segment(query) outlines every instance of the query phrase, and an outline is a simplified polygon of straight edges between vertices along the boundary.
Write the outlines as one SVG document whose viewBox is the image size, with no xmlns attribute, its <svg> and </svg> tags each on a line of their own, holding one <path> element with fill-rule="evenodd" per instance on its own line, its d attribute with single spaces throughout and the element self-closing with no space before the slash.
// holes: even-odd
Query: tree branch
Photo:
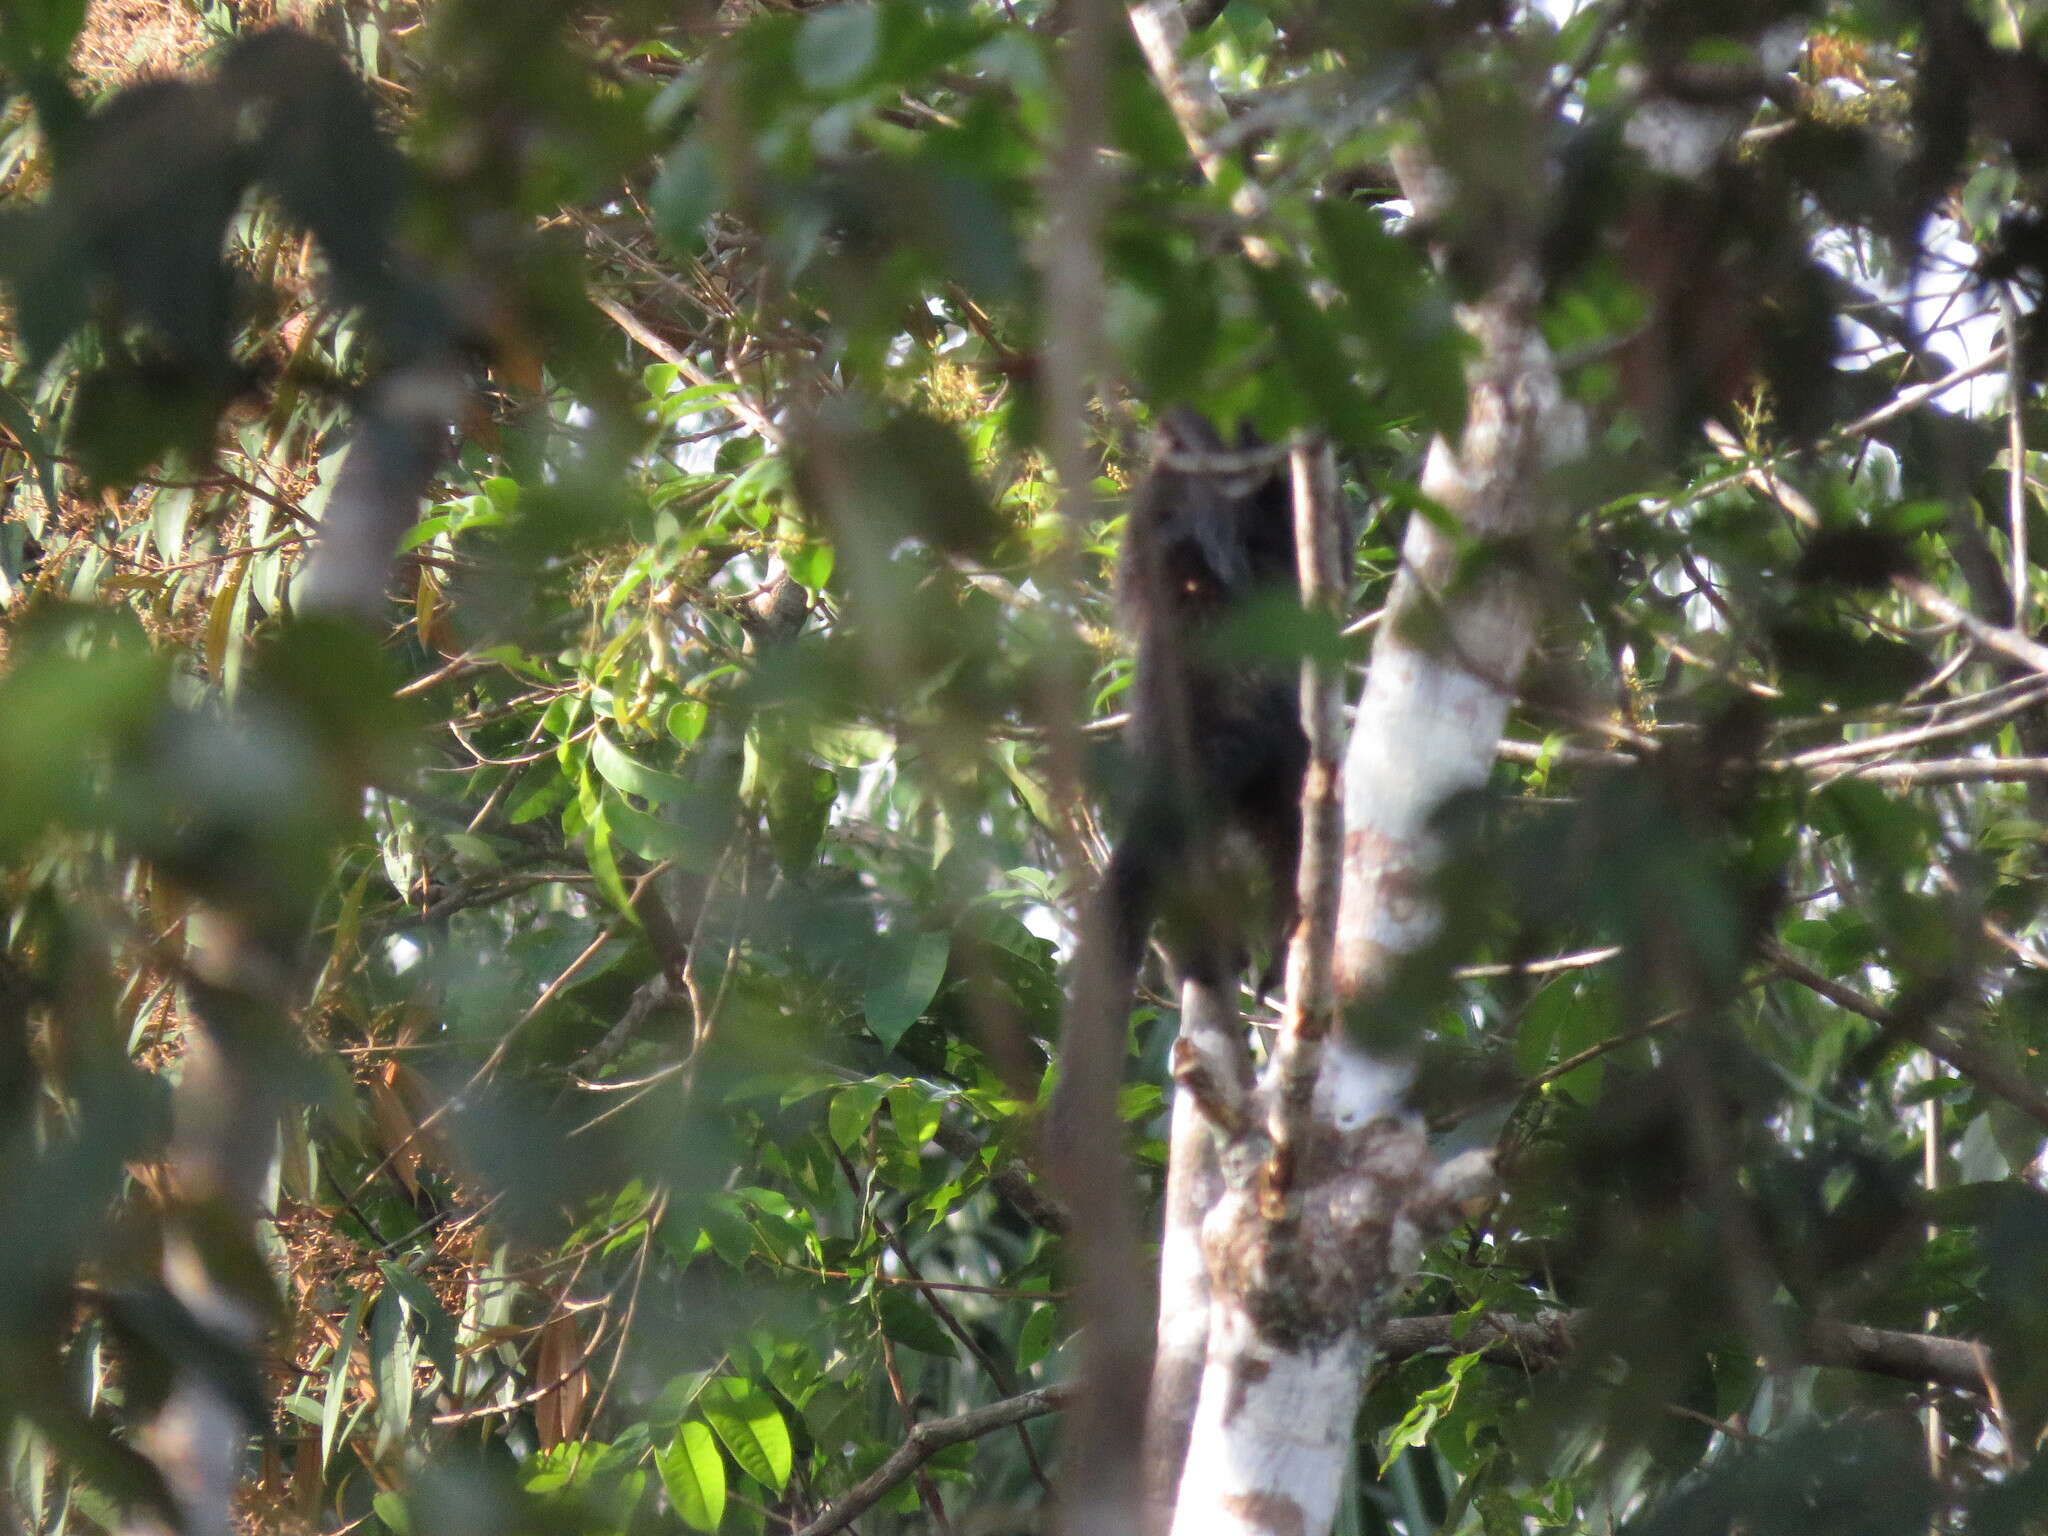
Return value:
<svg viewBox="0 0 2048 1536">
<path fill-rule="evenodd" d="M 1766 771 L 1813 773 L 1821 767 L 1837 767 L 1828 777 L 1851 777 L 1877 783 L 1913 787 L 1982 783 L 2020 783 L 2048 780 L 2048 757 L 1965 757 L 1837 765 L 1807 760 L 1804 756 L 1766 761 L 1757 765 Z M 1614 771 L 1634 768 L 1643 762 L 1641 754 L 1570 746 L 1546 748 L 1542 743 L 1505 740 L 1498 747 L 1501 760 L 1524 764 L 1548 763 L 1553 766 L 1593 771 Z M 2024 708 L 2038 702 L 2028 695 Z M 1843 746 L 1862 747 L 1864 742 L 1850 742 Z"/>
<path fill-rule="evenodd" d="M 1892 583 L 1901 592 L 1942 620 L 1958 625 L 1975 640 L 2038 673 L 2048 674 L 2048 648 L 2016 630 L 1987 621 L 1949 599 L 1930 584 L 1916 577 L 1899 577 Z"/>
<path fill-rule="evenodd" d="M 1850 1369 L 1906 1381 L 1970 1390 L 1985 1389 L 1987 1353 L 1977 1341 L 1816 1320 L 1807 1324 L 1797 1343 L 1798 1363 Z M 1570 1353 L 1590 1314 L 1584 1310 L 1553 1309 L 1526 1320 L 1488 1314 L 1475 1320 L 1463 1313 L 1389 1319 L 1378 1337 L 1378 1358 L 1396 1362 L 1435 1350 L 1470 1352 L 1485 1345 L 1482 1359 L 1531 1371 L 1558 1365 Z"/>
<path fill-rule="evenodd" d="M 843 1528 L 874 1505 L 897 1484 L 946 1448 L 1000 1431 L 1060 1409 L 1071 1400 L 1072 1390 L 1064 1385 L 1032 1390 L 949 1418 L 929 1421 L 913 1426 L 907 1439 L 873 1473 L 792 1536 L 825 1536 Z"/>
<path fill-rule="evenodd" d="M 1548 1309 L 1527 1320 L 1488 1313 L 1476 1319 L 1464 1312 L 1390 1319 L 1377 1330 L 1376 1358 L 1389 1363 L 1436 1351 L 1470 1352 L 1483 1346 L 1483 1360 L 1530 1371 L 1551 1368 L 1567 1359 L 1590 1314 L 1585 1310 Z M 1985 1390 L 1988 1354 L 1978 1341 L 1815 1320 L 1801 1334 L 1798 1361 L 1967 1391 Z M 844 1528 L 940 1451 L 1062 1409 L 1071 1398 L 1071 1387 L 1056 1386 L 1030 1391 L 952 1417 L 920 1423 L 880 1467 L 792 1536 L 825 1536 Z"/>
<path fill-rule="evenodd" d="M 2048 1095 L 1974 1046 L 1951 1039 L 1931 1019 L 1906 1009 L 1889 1009 L 1849 987 L 1823 975 L 1792 956 L 1780 944 L 1767 945 L 1765 955 L 1776 971 L 1833 1003 L 1919 1045 L 1988 1092 L 2007 1101 L 2041 1125 L 2048 1128 Z"/>
<path fill-rule="evenodd" d="M 694 386 L 719 388 L 722 392 L 721 404 L 736 418 L 772 445 L 781 446 L 785 435 L 780 426 L 760 408 L 744 397 L 735 386 L 715 378 L 699 366 L 686 354 L 657 334 L 622 305 L 607 298 L 593 297 L 595 307 L 648 352 L 676 369 Z"/>
</svg>

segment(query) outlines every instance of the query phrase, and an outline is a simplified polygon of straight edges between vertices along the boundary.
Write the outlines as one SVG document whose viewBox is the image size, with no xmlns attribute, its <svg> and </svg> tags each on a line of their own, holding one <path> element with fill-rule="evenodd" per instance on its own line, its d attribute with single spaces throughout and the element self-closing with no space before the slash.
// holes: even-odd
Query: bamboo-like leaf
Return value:
<svg viewBox="0 0 2048 1536">
<path fill-rule="evenodd" d="M 234 565 L 226 579 L 212 596 L 202 637 L 202 652 L 209 674 L 217 681 L 222 681 L 231 638 L 234 633 L 238 599 L 249 568 L 249 557 L 243 556 Z"/>
<path fill-rule="evenodd" d="M 374 1292 L 366 1290 L 359 1292 L 342 1327 L 328 1375 L 320 1425 L 320 1456 L 323 1469 L 329 1464 L 347 1390 L 349 1365 L 366 1313 L 375 1296 Z"/>
</svg>

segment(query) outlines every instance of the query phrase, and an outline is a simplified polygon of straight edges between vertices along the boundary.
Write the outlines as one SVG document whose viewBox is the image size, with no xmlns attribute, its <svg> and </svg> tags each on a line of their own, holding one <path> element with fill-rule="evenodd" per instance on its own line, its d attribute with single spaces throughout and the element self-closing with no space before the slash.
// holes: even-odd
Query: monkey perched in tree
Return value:
<svg viewBox="0 0 2048 1536">
<path fill-rule="evenodd" d="M 1298 673 L 1292 666 L 1230 658 L 1217 643 L 1220 630 L 1256 595 L 1294 590 L 1297 578 L 1291 494 L 1284 460 L 1246 431 L 1234 450 L 1194 411 L 1173 410 L 1160 419 L 1156 464 L 1129 509 L 1119 580 L 1120 599 L 1138 651 L 1127 732 L 1133 778 L 1129 813 L 1087 917 L 1061 1051 L 1062 1081 L 1054 1108 L 1055 1134 L 1104 1108 L 1119 1079 L 1129 1005 L 1146 942 L 1156 921 L 1167 953 L 1183 980 L 1219 987 L 1245 966 L 1253 940 L 1267 941 L 1276 956 L 1294 916 L 1302 783 L 1309 751 L 1300 720 Z"/>
</svg>

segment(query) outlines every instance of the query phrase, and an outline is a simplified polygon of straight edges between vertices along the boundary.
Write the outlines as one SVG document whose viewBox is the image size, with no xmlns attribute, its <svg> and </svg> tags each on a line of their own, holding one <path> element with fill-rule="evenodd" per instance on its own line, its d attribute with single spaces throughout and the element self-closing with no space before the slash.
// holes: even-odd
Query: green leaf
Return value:
<svg viewBox="0 0 2048 1536">
<path fill-rule="evenodd" d="M 108 365 L 87 372 L 78 382 L 70 419 L 70 441 L 78 462 L 96 487 L 127 487 L 170 451 L 179 450 L 195 458 L 203 455 L 212 437 L 220 398 L 183 376 L 161 376 L 131 365 Z"/>
<path fill-rule="evenodd" d="M 9 4 L 0 10 L 0 33 L 13 45 L 8 52 L 13 53 L 25 46 L 29 52 L 45 61 L 53 63 L 66 57 L 84 21 L 88 0 L 9 0 Z"/>
<path fill-rule="evenodd" d="M 686 257 L 695 253 L 704 240 L 704 229 L 720 199 L 721 180 L 710 144 L 694 136 L 677 145 L 664 162 L 649 191 L 649 205 L 655 232 L 671 252 Z"/>
<path fill-rule="evenodd" d="M 1462 1379 L 1483 1351 L 1456 1356 L 1448 1362 L 1446 1380 L 1418 1395 L 1403 1418 L 1391 1433 L 1380 1470 L 1384 1475 L 1402 1449 L 1425 1446 L 1431 1431 L 1442 1417 L 1449 1413 L 1457 1398 Z"/>
<path fill-rule="evenodd" d="M 1334 440 L 1354 448 L 1369 449 L 1385 423 L 1354 381 L 1357 369 L 1338 343 L 1339 332 L 1307 296 L 1300 273 L 1247 262 L 1245 272 L 1261 310 L 1274 331 L 1279 365 Z"/>
<path fill-rule="evenodd" d="M 699 1400 L 699 1409 L 741 1468 L 772 1492 L 780 1492 L 787 1483 L 793 1467 L 792 1443 L 786 1423 L 770 1395 L 754 1383 L 723 1377 L 708 1384 Z"/>
<path fill-rule="evenodd" d="M 534 782 L 513 800 L 506 813 L 507 822 L 512 825 L 521 825 L 534 820 L 557 808 L 571 794 L 572 786 L 569 781 L 547 764 L 539 764 L 536 769 Z"/>
<path fill-rule="evenodd" d="M 887 1090 L 886 1083 L 872 1080 L 849 1085 L 835 1094 L 828 1109 L 827 1124 L 832 1140 L 842 1150 L 848 1150 L 858 1143 L 882 1102 Z"/>
<path fill-rule="evenodd" d="M 405 1326 L 405 1303 L 397 1290 L 387 1288 L 379 1294 L 371 1315 L 370 1363 L 377 1396 L 377 1450 L 383 1454 L 402 1444 L 409 1427 L 413 1403 L 413 1379 L 416 1356 Z"/>
<path fill-rule="evenodd" d="M 844 92 L 862 81 L 874 66 L 880 47 L 880 16 L 875 6 L 863 4 L 840 4 L 810 12 L 797 35 L 793 56 L 798 78 L 807 89 L 824 95 Z"/>
<path fill-rule="evenodd" d="M 1419 251 L 1387 231 L 1379 215 L 1366 207 L 1327 198 L 1315 204 L 1318 232 L 1330 272 L 1346 295 L 1341 317 L 1366 341 L 1384 377 L 1398 394 L 1415 404 L 1433 431 L 1454 440 L 1463 427 L 1467 398 L 1462 362 L 1469 342 L 1458 326 L 1435 276 Z"/>
<path fill-rule="evenodd" d="M 379 1519 L 397 1536 L 411 1536 L 413 1527 L 408 1508 L 402 1493 L 397 1490 L 382 1490 L 372 1497 L 372 1507 Z"/>
<path fill-rule="evenodd" d="M 194 494 L 189 488 L 178 487 L 159 490 L 153 499 L 151 513 L 151 535 L 159 554 L 166 562 L 173 563 L 181 561 Z"/>
<path fill-rule="evenodd" d="M 697 794 L 688 780 L 647 767 L 618 747 L 601 730 L 592 733 L 589 741 L 591 762 L 601 776 L 618 789 L 666 805 L 677 806 L 689 803 Z"/>
<path fill-rule="evenodd" d="M 704 870 L 715 860 L 723 839 L 723 825 L 709 825 L 706 816 L 694 813 L 707 808 L 699 805 L 687 808 L 693 814 L 665 817 L 641 812 L 619 800 L 607 798 L 604 809 L 605 824 L 617 841 L 636 855 L 651 862 L 673 860 L 689 869 Z"/>
<path fill-rule="evenodd" d="M 1019 1333 L 1017 1347 L 1017 1364 L 1027 1369 L 1043 1361 L 1050 1353 L 1057 1324 L 1058 1308 L 1050 1303 L 1035 1307 L 1027 1317 Z"/>
<path fill-rule="evenodd" d="M 86 657 L 57 652 L 9 657 L 10 669 L 0 680 L 0 720 L 35 723 L 33 729 L 0 730 L 0 845 L 38 835 L 47 819 L 62 815 L 79 822 L 95 821 L 108 813 L 103 786 L 94 775 L 80 771 L 143 727 L 161 705 L 162 663 L 138 644 L 103 648 Z"/>
<path fill-rule="evenodd" d="M 327 1381 L 320 1424 L 321 1466 L 326 1468 L 331 1460 L 335 1437 L 346 1398 L 351 1358 L 366 1314 L 377 1293 L 366 1290 L 359 1292 L 342 1326 Z"/>
<path fill-rule="evenodd" d="M 937 1132 L 941 1118 L 941 1102 L 920 1083 L 903 1082 L 890 1087 L 887 1095 L 892 1121 L 899 1140 L 906 1150 L 920 1153 Z"/>
<path fill-rule="evenodd" d="M 785 552 L 785 563 L 792 579 L 813 593 L 823 590 L 829 580 L 835 564 L 835 552 L 832 544 L 820 542 L 807 542 Z"/>
<path fill-rule="evenodd" d="M 450 1316 L 425 1281 L 402 1266 L 388 1261 L 380 1261 L 379 1267 L 389 1286 L 400 1294 L 422 1326 L 427 1357 L 441 1373 L 443 1384 L 452 1385 L 455 1377 L 457 1340 L 455 1320 Z"/>
<path fill-rule="evenodd" d="M 934 1317 L 928 1307 L 911 1287 L 891 1285 L 881 1288 L 877 1296 L 877 1304 L 883 1333 L 893 1341 L 929 1354 L 949 1359 L 957 1356 L 956 1341 Z"/>
<path fill-rule="evenodd" d="M 426 517 L 408 529 L 399 541 L 396 553 L 404 554 L 429 542 L 441 534 L 448 532 L 455 526 L 455 516 L 449 512 Z"/>
<path fill-rule="evenodd" d="M 1017 795 L 1041 827 L 1050 828 L 1059 825 L 1057 814 L 1045 789 L 1026 772 L 1020 760 L 1022 744 L 1015 741 L 1004 741 L 993 744 L 993 758 Z"/>
<path fill-rule="evenodd" d="M 838 777 L 831 769 L 807 760 L 781 762 L 766 781 L 766 814 L 771 844 L 785 874 L 797 875 L 814 863 L 838 793 Z"/>
<path fill-rule="evenodd" d="M 682 1424 L 668 1447 L 657 1453 L 656 1464 L 661 1481 L 678 1516 L 693 1530 L 709 1533 L 716 1531 L 723 1519 L 727 1490 L 725 1466 L 709 1426 L 694 1418 Z"/>
<path fill-rule="evenodd" d="M 56 477 L 56 464 L 48 443 L 27 403 L 16 392 L 11 381 L 0 384 L 0 425 L 5 427 L 30 462 L 43 495 L 47 515 L 56 511 L 61 505 Z M 186 489 L 159 492 L 158 501 L 182 496 L 183 505 L 189 506 L 192 492 Z M 167 552 L 166 560 L 176 558 Z"/>
<path fill-rule="evenodd" d="M 740 1269 L 752 1257 L 756 1246 L 755 1235 L 751 1225 L 728 1199 L 707 1201 L 699 1216 L 700 1224 L 715 1253 L 730 1266 Z"/>
<path fill-rule="evenodd" d="M 687 746 L 694 744 L 701 736 L 708 720 L 708 707 L 702 700 L 685 698 L 668 710 L 665 722 L 668 732 L 680 745 Z"/>
<path fill-rule="evenodd" d="M 890 1050 L 931 1005 L 944 978 L 951 947 L 951 934 L 944 930 L 895 930 L 878 938 L 871 951 L 866 984 L 864 1010 L 867 1027 Z"/>
<path fill-rule="evenodd" d="M 649 581 L 653 573 L 652 557 L 644 554 L 631 563 L 615 584 L 603 609 L 603 618 L 608 625 L 630 596 Z M 630 634 L 623 634 L 619 639 L 630 641 Z"/>
<path fill-rule="evenodd" d="M 1925 656 L 1915 647 L 1878 633 L 1861 633 L 1847 623 L 1788 618 L 1771 626 L 1770 641 L 1784 671 L 1787 690 L 1803 700 L 1828 700 L 1845 709 L 1880 705 L 1912 690 L 1929 672 Z"/>
<path fill-rule="evenodd" d="M 603 799 L 586 778 L 581 799 L 584 822 L 583 841 L 586 863 L 599 889 L 619 912 L 638 921 L 617 863 Z"/>
</svg>

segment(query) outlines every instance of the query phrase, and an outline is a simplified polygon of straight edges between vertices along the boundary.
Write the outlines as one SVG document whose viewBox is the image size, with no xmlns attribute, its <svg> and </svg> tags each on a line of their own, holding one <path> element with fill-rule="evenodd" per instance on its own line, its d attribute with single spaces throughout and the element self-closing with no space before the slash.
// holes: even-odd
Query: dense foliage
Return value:
<svg viewBox="0 0 2048 1536">
<path fill-rule="evenodd" d="M 1469 551 L 1474 581 L 1506 562 L 1541 594 L 1544 639 L 1488 793 L 1445 809 L 1444 934 L 1357 1028 L 1424 1049 L 1423 1101 L 1449 1147 L 1499 1141 L 1506 1196 L 1432 1255 L 1366 1397 L 1345 1529 L 1890 1532 L 2043 1530 L 2048 1412 L 2048 934 L 2041 915 L 2048 736 L 2038 299 L 2048 266 L 2048 13 L 2034 3 L 1189 4 L 1193 49 L 1233 112 L 1206 168 L 1127 35 L 1100 44 L 1101 196 L 1076 241 L 1059 140 L 1086 6 L 1027 0 L 585 4 L 548 0 L 12 0 L 0 10 L 0 595 L 0 1506 L 25 1531 L 109 1529 L 162 1492 L 136 1435 L 182 1372 L 225 1381 L 261 1418 L 237 1512 L 250 1528 L 451 1531 L 798 1529 L 936 1420 L 1011 1402 L 923 1441 L 861 1529 L 1036 1529 L 1059 1466 L 1056 1398 L 1071 1346 L 1060 1216 L 1033 1164 L 1066 934 L 1116 804 L 1116 519 L 1164 404 L 1334 442 L 1361 540 L 1345 636 L 1279 609 L 1235 639 L 1263 656 L 1369 655 L 1430 437 L 1465 420 L 1463 298 L 1501 231 L 1541 231 L 1543 325 L 1597 426 L 1555 537 Z M 465 397 L 375 626 L 300 612 L 308 554 L 366 401 L 452 358 Z M 195 1017 L 233 1058 L 281 1120 L 253 1231 L 173 1166 Z M 1169 1001 L 1154 988 L 1135 1015 L 1125 1110 L 1138 1177 L 1157 1184 Z M 164 1275 L 191 1254 L 270 1322 L 254 1360 Z M 1051 474 L 1059 371 L 1093 379 L 1087 486 Z M 1389 155 L 1422 141 L 1457 195 L 1434 228 L 1406 219 Z M 1718 119 L 1726 152 L 1681 175 L 1650 144 L 1671 102 Z M 1884 1354 L 1917 1331 L 1982 1345 L 1932 1366 Z"/>
</svg>

